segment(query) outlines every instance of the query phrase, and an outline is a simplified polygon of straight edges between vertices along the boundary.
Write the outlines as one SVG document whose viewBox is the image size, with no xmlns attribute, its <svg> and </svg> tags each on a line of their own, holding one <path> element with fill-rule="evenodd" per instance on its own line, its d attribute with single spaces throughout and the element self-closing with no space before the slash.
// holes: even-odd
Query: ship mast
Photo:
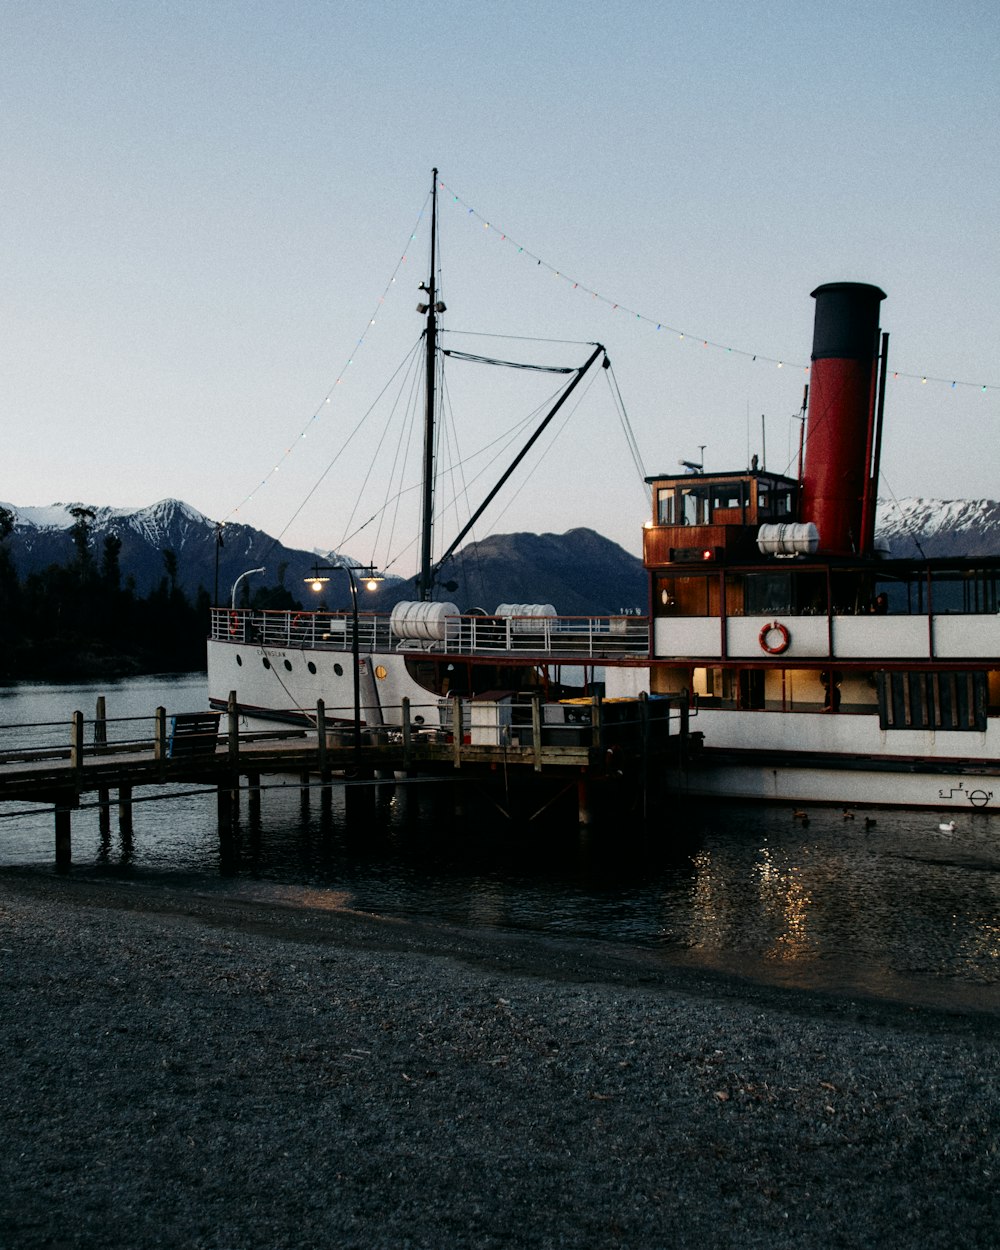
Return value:
<svg viewBox="0 0 1000 1250">
<path fill-rule="evenodd" d="M 421 526 L 420 568 L 418 582 L 421 601 L 431 600 L 433 585 L 432 559 L 435 459 L 434 455 L 437 351 L 437 314 L 445 310 L 443 303 L 437 300 L 436 283 L 437 197 L 438 170 L 434 167 L 432 174 L 430 270 L 428 282 L 420 287 L 426 294 L 426 304 L 418 304 L 418 311 L 426 314 L 425 343 L 426 379 Z"/>
</svg>

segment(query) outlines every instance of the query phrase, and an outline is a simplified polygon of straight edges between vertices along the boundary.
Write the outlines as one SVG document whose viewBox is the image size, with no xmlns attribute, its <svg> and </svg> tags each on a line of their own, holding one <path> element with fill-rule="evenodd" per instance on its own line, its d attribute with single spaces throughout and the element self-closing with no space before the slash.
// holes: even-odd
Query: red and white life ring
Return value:
<svg viewBox="0 0 1000 1250">
<path fill-rule="evenodd" d="M 229 615 L 229 631 L 230 635 L 234 636 L 240 631 L 240 615 L 235 611 L 231 611 Z"/>
<path fill-rule="evenodd" d="M 786 626 L 779 622 L 774 621 L 763 626 L 759 635 L 759 644 L 766 653 L 773 655 L 780 655 L 786 651 L 790 643 L 790 634 Z M 771 635 L 776 633 L 779 637 L 775 644 L 770 641 Z"/>
</svg>

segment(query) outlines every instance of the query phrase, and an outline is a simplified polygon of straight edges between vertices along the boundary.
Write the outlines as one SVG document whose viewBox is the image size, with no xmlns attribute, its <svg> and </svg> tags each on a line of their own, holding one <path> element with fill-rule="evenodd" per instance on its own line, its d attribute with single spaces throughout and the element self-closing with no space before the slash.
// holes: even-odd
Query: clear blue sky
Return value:
<svg viewBox="0 0 1000 1250">
<path fill-rule="evenodd" d="M 346 533 L 362 456 L 338 462 L 303 508 L 305 497 L 421 327 L 413 310 L 426 269 L 426 236 L 407 242 L 429 188 L 431 167 L 480 217 L 445 195 L 440 206 L 448 325 L 606 343 L 648 473 L 704 453 L 710 468 L 741 467 L 760 446 L 760 414 L 766 414 L 768 467 L 789 463 L 811 339 L 814 286 L 844 278 L 882 285 L 892 367 L 904 375 L 889 386 L 883 473 L 887 493 L 996 498 L 1000 413 L 1000 18 L 995 3 L 604 3 L 396 4 L 6 0 L 0 54 L 0 401 L 5 441 L 0 498 L 21 506 L 71 501 L 132 506 L 177 496 L 217 520 L 231 515 L 304 547 L 337 545 Z M 496 528 L 558 531 L 587 524 L 636 551 L 645 504 L 602 378 Z M 471 388 L 455 383 L 470 444 L 507 423 L 495 378 Z M 378 302 L 402 252 L 409 256 L 382 306 Z"/>
</svg>

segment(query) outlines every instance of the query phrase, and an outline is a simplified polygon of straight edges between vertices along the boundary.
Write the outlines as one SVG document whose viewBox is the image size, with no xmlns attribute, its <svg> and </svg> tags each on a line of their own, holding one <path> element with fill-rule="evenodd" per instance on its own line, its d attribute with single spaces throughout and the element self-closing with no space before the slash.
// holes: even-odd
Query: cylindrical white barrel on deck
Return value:
<svg viewBox="0 0 1000 1250">
<path fill-rule="evenodd" d="M 460 624 L 458 607 L 450 602 L 402 601 L 393 606 L 390 618 L 390 629 L 397 638 L 430 641 L 443 641 L 457 636 Z"/>
<path fill-rule="evenodd" d="M 554 606 L 550 604 L 505 604 L 498 605 L 495 612 L 495 617 L 510 618 L 511 622 L 511 629 L 515 632 L 529 630 L 536 628 L 546 620 L 556 618 L 557 614 Z"/>
<path fill-rule="evenodd" d="M 816 525 L 812 522 L 800 523 L 774 523 L 762 524 L 759 529 L 757 539 L 758 548 L 763 555 L 789 555 L 796 554 L 811 555 L 815 553 L 819 544 L 819 533 Z"/>
</svg>

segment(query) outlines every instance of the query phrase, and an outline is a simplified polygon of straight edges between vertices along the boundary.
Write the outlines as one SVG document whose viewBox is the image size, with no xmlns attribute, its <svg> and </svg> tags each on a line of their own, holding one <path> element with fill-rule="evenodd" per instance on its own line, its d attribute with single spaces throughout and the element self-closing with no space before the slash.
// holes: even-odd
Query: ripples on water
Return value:
<svg viewBox="0 0 1000 1250">
<path fill-rule="evenodd" d="M 214 795 L 203 793 L 135 804 L 133 843 L 124 848 L 116 828 L 102 844 L 94 809 L 73 815 L 73 860 L 80 870 L 121 873 L 293 905 L 323 906 L 481 926 L 511 928 L 661 951 L 666 959 L 785 984 L 1000 1009 L 1000 818 L 978 811 L 958 813 L 954 834 L 941 833 L 934 812 L 878 810 L 869 828 L 861 811 L 847 821 L 837 809 L 812 808 L 806 827 L 785 806 L 699 805 L 665 812 L 658 828 L 643 838 L 580 836 L 538 824 L 525 828 L 452 817 L 428 786 L 416 794 L 389 785 L 379 789 L 366 817 L 347 834 L 341 790 L 325 812 L 316 791 L 304 807 L 297 785 L 288 784 L 264 793 L 259 827 L 251 827 L 245 806 L 235 859 L 221 876 Z M 50 864 L 53 852 L 52 816 L 36 813 L 0 822 L 0 864 Z M 190 710 L 204 705 L 203 678 L 174 684 L 170 710 Z"/>
</svg>

